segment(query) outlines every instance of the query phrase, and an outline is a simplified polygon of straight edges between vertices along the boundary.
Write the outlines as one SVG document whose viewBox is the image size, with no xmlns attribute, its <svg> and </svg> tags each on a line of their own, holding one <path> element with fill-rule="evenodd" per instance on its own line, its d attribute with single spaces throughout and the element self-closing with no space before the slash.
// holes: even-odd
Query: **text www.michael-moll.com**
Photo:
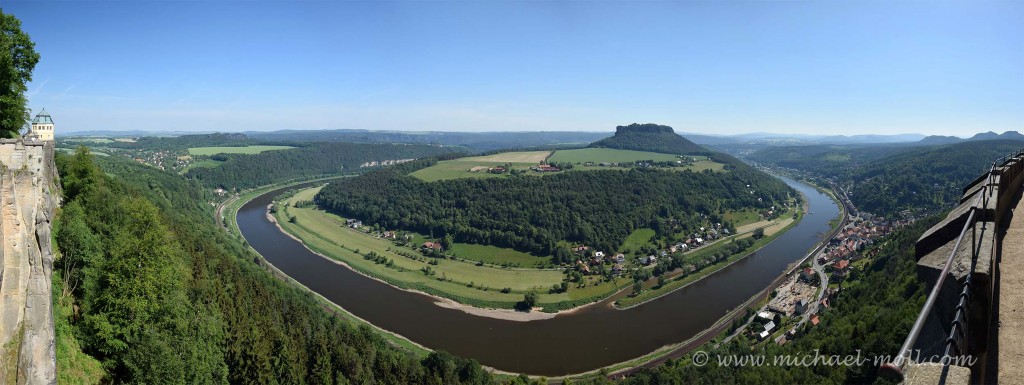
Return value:
<svg viewBox="0 0 1024 385">
<path fill-rule="evenodd" d="M 824 354 L 817 349 L 805 354 L 785 355 L 733 354 L 712 354 L 702 351 L 695 352 L 692 356 L 692 362 L 698 366 L 713 364 L 736 367 L 753 366 L 792 367 L 829 366 L 862 366 L 866 365 L 879 366 L 893 362 L 895 357 L 891 355 L 866 356 L 858 349 L 855 354 L 839 355 Z M 969 355 L 965 356 L 922 356 L 919 351 L 914 351 L 905 357 L 907 362 L 944 364 L 960 366 L 973 366 L 977 358 Z"/>
</svg>

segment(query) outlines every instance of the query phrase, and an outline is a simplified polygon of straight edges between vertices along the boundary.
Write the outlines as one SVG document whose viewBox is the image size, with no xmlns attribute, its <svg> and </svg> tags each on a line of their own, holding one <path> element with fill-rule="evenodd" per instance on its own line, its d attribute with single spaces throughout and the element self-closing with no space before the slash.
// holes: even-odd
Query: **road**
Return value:
<svg viewBox="0 0 1024 385">
<path fill-rule="evenodd" d="M 813 251 L 808 256 L 812 262 L 812 268 L 819 276 L 819 290 L 815 300 L 811 302 L 810 307 L 802 316 L 796 327 L 799 327 L 809 320 L 810 316 L 818 312 L 821 301 L 827 290 L 829 282 L 828 275 L 825 270 L 825 267 L 818 262 L 819 257 L 824 255 L 826 246 L 828 241 L 823 242 Z M 839 231 L 847 227 L 851 222 L 850 213 L 855 211 L 855 208 L 849 200 L 845 191 L 832 184 L 832 191 L 836 192 L 836 197 L 843 205 L 843 217 L 839 225 L 836 229 L 831 232 L 826 239 L 830 239 L 838 235 Z M 767 304 L 759 309 L 741 326 L 734 332 L 714 346 L 717 347 L 727 343 L 744 331 L 755 318 L 757 313 L 767 310 Z M 799 265 L 791 272 L 792 274 L 799 270 Z"/>
</svg>

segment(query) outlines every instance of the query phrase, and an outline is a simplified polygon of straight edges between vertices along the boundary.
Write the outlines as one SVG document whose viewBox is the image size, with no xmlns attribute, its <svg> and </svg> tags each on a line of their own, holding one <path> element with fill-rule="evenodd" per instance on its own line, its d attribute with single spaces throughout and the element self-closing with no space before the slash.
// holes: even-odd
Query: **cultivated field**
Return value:
<svg viewBox="0 0 1024 385">
<path fill-rule="evenodd" d="M 530 151 L 526 152 L 512 152 L 442 161 L 433 166 L 413 172 L 409 174 L 427 182 L 443 180 L 465 178 L 490 178 L 507 176 L 509 174 L 493 174 L 483 170 L 473 172 L 469 170 L 475 167 L 482 167 L 486 168 L 511 166 L 512 169 L 527 170 L 531 167 L 539 164 L 549 155 L 551 151 Z"/>
<path fill-rule="evenodd" d="M 290 149 L 295 147 L 289 146 L 281 146 L 261 145 L 259 146 L 231 147 L 227 146 L 211 147 L 196 147 L 188 149 L 190 155 L 199 156 L 206 156 L 224 153 L 251 154 L 255 154 L 267 151 Z"/>
<path fill-rule="evenodd" d="M 507 152 L 484 156 L 465 158 L 460 160 L 487 162 L 516 163 L 527 163 L 538 164 L 545 160 L 552 151 L 527 151 L 523 152 Z"/>
<path fill-rule="evenodd" d="M 430 167 L 415 171 L 410 175 L 425 181 L 430 182 L 444 180 L 464 178 L 488 178 L 503 177 L 508 174 L 492 174 L 485 171 L 469 172 L 471 168 L 479 166 L 488 167 L 492 167 L 505 166 L 509 162 L 498 162 L 470 161 L 468 157 L 460 159 L 441 161 Z M 511 163 L 512 169 L 528 169 L 537 163 Z"/>
<path fill-rule="evenodd" d="M 588 148 L 584 149 L 562 150 L 555 151 L 549 158 L 549 162 L 581 164 L 587 162 L 593 162 L 598 164 L 602 162 L 618 163 L 623 162 L 634 162 L 644 160 L 652 160 L 657 162 L 681 160 L 675 155 L 650 152 L 601 148 Z M 709 160 L 706 156 L 684 156 L 690 158 L 696 158 L 691 166 L 670 168 L 675 171 L 688 170 L 697 172 L 706 170 L 721 171 L 725 168 L 723 164 Z M 576 166 L 576 170 L 614 169 L 618 167 L 604 167 L 597 165 L 593 166 Z"/>
<path fill-rule="evenodd" d="M 587 148 L 585 149 L 559 150 L 554 153 L 548 161 L 553 162 L 579 163 L 588 162 L 633 162 L 643 160 L 666 161 L 675 161 L 681 159 L 674 155 L 658 153 L 638 151 L 601 148 Z"/>
</svg>

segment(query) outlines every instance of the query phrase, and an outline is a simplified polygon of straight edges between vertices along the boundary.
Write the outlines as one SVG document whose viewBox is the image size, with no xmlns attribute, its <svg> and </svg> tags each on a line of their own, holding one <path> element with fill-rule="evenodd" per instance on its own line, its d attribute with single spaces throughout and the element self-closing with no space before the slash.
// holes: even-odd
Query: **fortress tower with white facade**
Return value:
<svg viewBox="0 0 1024 385">
<path fill-rule="evenodd" d="M 39 140 L 46 141 L 54 141 L 54 124 L 50 115 L 43 109 L 40 113 L 36 115 L 31 124 L 31 135 L 36 136 Z"/>
</svg>

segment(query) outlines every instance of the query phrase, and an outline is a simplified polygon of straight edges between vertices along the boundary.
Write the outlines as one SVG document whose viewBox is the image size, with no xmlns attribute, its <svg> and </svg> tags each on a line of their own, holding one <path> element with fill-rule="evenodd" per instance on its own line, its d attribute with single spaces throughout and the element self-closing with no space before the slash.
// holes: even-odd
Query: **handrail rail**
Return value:
<svg viewBox="0 0 1024 385">
<path fill-rule="evenodd" d="M 992 163 L 987 174 L 986 182 L 981 191 L 981 207 L 971 206 L 969 215 L 944 265 L 942 270 L 923 307 L 898 353 L 891 362 L 880 366 L 880 375 L 902 382 L 904 378 L 904 368 L 912 354 L 912 350 L 935 303 L 968 229 L 972 228 L 971 271 L 976 267 L 978 252 L 976 222 L 976 214 L 979 209 L 983 210 L 982 216 L 986 215 L 995 185 L 995 172 L 998 164 L 1004 164 L 1010 159 L 1024 155 L 1024 148 L 1013 153 L 1007 155 Z M 963 354 L 965 349 L 967 337 L 967 311 L 972 283 L 971 274 L 967 274 L 953 317 L 952 325 L 944 346 L 944 351 L 941 363 L 945 366 L 950 364 L 951 353 Z M 982 232 L 988 227 L 983 223 Z"/>
<path fill-rule="evenodd" d="M 912 348 L 920 334 L 931 310 L 937 300 L 941 288 L 947 276 L 959 249 L 962 241 L 969 227 L 973 227 L 974 219 L 977 208 L 973 206 L 960 234 L 957 239 L 952 251 L 946 261 L 945 265 L 929 295 L 910 332 L 899 351 L 891 363 L 883 364 L 880 369 L 882 375 L 902 381 L 904 377 L 903 367 L 910 356 Z M 990 187 L 986 185 L 982 188 L 987 189 Z M 986 193 L 983 189 L 981 193 Z"/>
</svg>

